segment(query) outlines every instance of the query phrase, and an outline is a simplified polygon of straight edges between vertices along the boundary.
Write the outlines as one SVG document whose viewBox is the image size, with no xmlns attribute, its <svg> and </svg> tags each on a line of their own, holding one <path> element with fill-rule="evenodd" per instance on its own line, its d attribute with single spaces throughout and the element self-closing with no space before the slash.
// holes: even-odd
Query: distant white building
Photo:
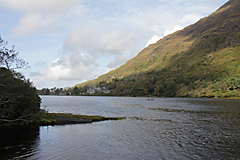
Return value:
<svg viewBox="0 0 240 160">
<path fill-rule="evenodd" d="M 102 92 L 103 93 L 110 93 L 110 90 L 107 89 L 107 87 L 101 87 L 91 86 L 87 89 L 87 93 L 93 95 L 91 94 L 100 93 Z"/>
</svg>

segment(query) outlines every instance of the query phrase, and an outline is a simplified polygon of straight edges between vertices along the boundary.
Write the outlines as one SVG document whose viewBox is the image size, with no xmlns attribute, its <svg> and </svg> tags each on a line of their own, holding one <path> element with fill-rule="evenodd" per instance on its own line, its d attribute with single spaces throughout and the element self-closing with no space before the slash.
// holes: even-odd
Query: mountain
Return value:
<svg viewBox="0 0 240 160">
<path fill-rule="evenodd" d="M 111 90 L 113 95 L 134 96 L 167 96 L 190 97 L 240 97 L 240 0 L 230 0 L 209 16 L 201 19 L 196 23 L 165 37 L 154 44 L 150 45 L 144 49 L 135 57 L 122 66 L 93 80 L 74 86 L 81 88 L 94 85 L 107 87 Z"/>
</svg>

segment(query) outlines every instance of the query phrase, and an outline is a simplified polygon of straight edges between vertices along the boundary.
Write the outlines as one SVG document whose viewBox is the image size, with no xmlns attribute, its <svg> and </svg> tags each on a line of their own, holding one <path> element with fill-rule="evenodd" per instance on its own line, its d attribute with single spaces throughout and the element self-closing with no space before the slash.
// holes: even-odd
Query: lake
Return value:
<svg viewBox="0 0 240 160">
<path fill-rule="evenodd" d="M 240 100 L 210 99 L 180 98 L 154 98 L 154 100 L 149 100 L 143 97 L 114 97 L 72 96 L 41 96 L 42 100 L 42 107 L 50 112 L 58 112 L 89 115 L 97 115 L 115 117 L 127 117 L 123 120 L 95 122 L 93 123 L 68 125 L 48 126 L 25 128 L 14 128 L 6 130 L 1 130 L 0 137 L 0 159 L 53 159 L 110 160 L 120 160 L 125 159 L 138 160 L 140 159 L 145 160 L 196 159 L 240 159 Z"/>
</svg>

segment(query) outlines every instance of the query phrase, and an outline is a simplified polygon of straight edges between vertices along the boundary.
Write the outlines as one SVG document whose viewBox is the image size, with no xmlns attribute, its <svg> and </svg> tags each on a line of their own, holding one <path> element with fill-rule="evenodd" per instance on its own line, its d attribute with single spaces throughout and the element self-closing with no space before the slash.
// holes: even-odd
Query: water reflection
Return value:
<svg viewBox="0 0 240 160">
<path fill-rule="evenodd" d="M 216 159 L 238 159 L 240 155 L 240 100 L 234 100 L 196 99 L 169 98 L 157 98 L 153 101 L 147 101 L 146 98 L 88 97 L 61 97 L 45 96 L 43 99 L 43 105 L 47 105 L 50 111 L 63 112 L 69 112 L 77 114 L 94 114 L 106 116 L 126 116 L 127 119 L 116 121 L 108 121 L 84 124 L 42 127 L 30 129 L 23 129 L 1 130 L 0 136 L 0 140 L 4 142 L 0 144 L 1 154 L 0 159 L 10 158 L 47 159 L 100 159 L 108 160 L 117 159 Z M 5 138 L 10 135 L 10 138 Z"/>
<path fill-rule="evenodd" d="M 237 159 L 240 155 L 240 138 L 240 100 L 224 100 L 202 99 L 186 99 L 178 100 L 180 104 L 168 106 L 166 105 L 162 105 L 159 107 L 150 107 L 149 109 L 154 111 L 159 112 L 160 117 L 164 117 L 166 118 L 154 119 L 154 121 L 158 121 L 161 123 L 166 123 L 161 128 L 166 134 L 162 133 L 162 135 L 168 135 L 165 137 L 169 138 L 163 143 L 168 143 L 167 146 L 174 146 L 176 155 L 181 155 L 186 158 L 195 159 L 226 159 L 224 158 Z M 157 127 L 158 124 L 153 128 Z M 169 118 L 167 122 L 167 118 Z"/>
<path fill-rule="evenodd" d="M 39 142 L 39 127 L 37 126 L 33 126 L 29 127 L 1 127 L 0 130 L 0 159 L 25 159 L 37 153 L 37 150 Z"/>
</svg>

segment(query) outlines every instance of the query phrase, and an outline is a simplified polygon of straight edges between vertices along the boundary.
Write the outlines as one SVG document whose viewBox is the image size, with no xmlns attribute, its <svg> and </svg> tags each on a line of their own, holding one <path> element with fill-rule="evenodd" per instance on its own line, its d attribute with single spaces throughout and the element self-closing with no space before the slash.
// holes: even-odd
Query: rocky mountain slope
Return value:
<svg viewBox="0 0 240 160">
<path fill-rule="evenodd" d="M 138 96 L 170 96 L 193 97 L 240 97 L 240 0 L 230 0 L 209 16 L 201 19 L 196 23 L 165 37 L 154 44 L 150 45 L 144 49 L 135 57 L 122 66 L 108 73 L 103 75 L 96 79 L 74 86 L 75 87 L 85 87 L 95 85 L 107 87 L 112 90 L 111 95 Z"/>
</svg>

